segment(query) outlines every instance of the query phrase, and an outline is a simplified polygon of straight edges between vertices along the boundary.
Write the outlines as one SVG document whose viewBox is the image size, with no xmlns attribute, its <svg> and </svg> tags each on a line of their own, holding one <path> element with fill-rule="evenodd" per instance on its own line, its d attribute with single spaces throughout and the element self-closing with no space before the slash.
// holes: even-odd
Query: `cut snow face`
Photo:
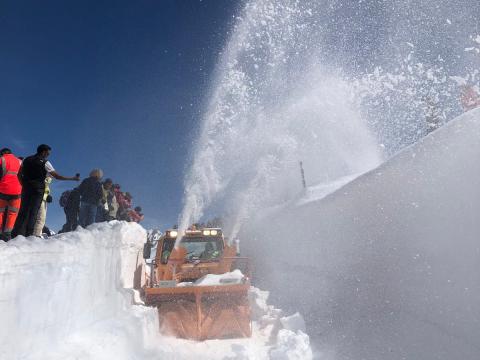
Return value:
<svg viewBox="0 0 480 360">
<path fill-rule="evenodd" d="M 354 180 L 320 201 L 314 191 L 297 203 L 292 202 L 254 224 L 241 234 L 244 254 L 253 257 L 256 285 L 270 289 L 273 300 L 286 310 L 305 313 L 306 326 L 314 347 L 339 359 L 423 359 L 447 359 L 478 360 L 480 352 L 478 341 L 480 337 L 480 220 L 480 108 L 461 116 L 400 153 L 376 169 Z"/>
<path fill-rule="evenodd" d="M 3 308 L 0 314 L 0 359 L 45 360 L 69 359 L 82 360 L 115 359 L 133 360 L 169 358 L 182 359 L 308 359 L 313 357 L 304 327 L 295 324 L 302 322 L 298 315 L 286 318 L 282 311 L 267 304 L 268 293 L 252 287 L 249 294 L 253 316 L 253 337 L 246 339 L 216 340 L 197 342 L 166 337 L 159 334 L 157 309 L 133 304 L 133 285 L 134 273 L 142 260 L 142 249 L 146 236 L 145 230 L 136 223 L 115 222 L 96 224 L 84 229 L 44 239 L 19 237 L 7 243 L 0 242 L 0 300 Z M 203 285 L 217 285 L 227 281 L 241 281 L 243 276 L 239 270 L 221 275 L 208 275 L 198 281 Z"/>
</svg>

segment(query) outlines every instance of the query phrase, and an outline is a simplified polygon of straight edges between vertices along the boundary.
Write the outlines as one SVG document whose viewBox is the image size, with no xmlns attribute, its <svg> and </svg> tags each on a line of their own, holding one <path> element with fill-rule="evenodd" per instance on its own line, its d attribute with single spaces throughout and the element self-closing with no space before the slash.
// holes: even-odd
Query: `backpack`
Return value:
<svg viewBox="0 0 480 360">
<path fill-rule="evenodd" d="M 61 207 L 65 207 L 67 205 L 68 199 L 71 193 L 71 190 L 67 190 L 62 193 L 60 198 L 59 200 L 59 204 Z"/>
<path fill-rule="evenodd" d="M 80 202 L 81 198 L 80 192 L 78 188 L 74 188 L 70 193 L 69 198 L 68 196 L 67 205 L 66 204 L 65 208 L 73 209 L 77 209 L 78 210 L 80 206 Z"/>
</svg>

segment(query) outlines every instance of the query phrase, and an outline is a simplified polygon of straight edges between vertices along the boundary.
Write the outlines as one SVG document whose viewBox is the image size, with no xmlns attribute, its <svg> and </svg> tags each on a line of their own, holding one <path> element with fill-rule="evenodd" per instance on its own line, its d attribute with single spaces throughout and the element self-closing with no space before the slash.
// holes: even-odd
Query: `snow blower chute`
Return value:
<svg viewBox="0 0 480 360">
<path fill-rule="evenodd" d="M 175 248 L 178 232 L 174 229 L 166 231 L 157 241 L 147 241 L 144 248 L 144 258 L 149 260 L 152 247 L 156 244 L 156 254 L 150 265 L 150 271 L 142 291 L 146 305 L 158 307 L 158 311 L 160 330 L 162 334 L 182 338 L 198 340 L 246 337 L 251 337 L 251 320 L 248 293 L 250 282 L 248 259 L 236 256 L 236 247 L 228 245 L 220 228 L 206 228 L 199 230 L 188 230 L 183 234 L 181 242 Z"/>
</svg>

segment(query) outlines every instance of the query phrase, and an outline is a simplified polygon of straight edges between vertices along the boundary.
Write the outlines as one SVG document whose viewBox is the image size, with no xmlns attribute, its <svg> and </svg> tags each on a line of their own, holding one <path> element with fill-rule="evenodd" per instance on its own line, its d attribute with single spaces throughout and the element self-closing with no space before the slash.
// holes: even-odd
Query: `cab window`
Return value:
<svg viewBox="0 0 480 360">
<path fill-rule="evenodd" d="M 223 242 L 221 238 L 208 238 L 203 237 L 199 238 L 184 238 L 180 245 L 186 249 L 185 261 L 190 262 L 199 260 L 202 261 L 210 261 L 219 259 L 223 251 Z M 161 259 L 161 264 L 166 264 L 175 244 L 175 239 L 165 239 L 162 250 Z"/>
</svg>

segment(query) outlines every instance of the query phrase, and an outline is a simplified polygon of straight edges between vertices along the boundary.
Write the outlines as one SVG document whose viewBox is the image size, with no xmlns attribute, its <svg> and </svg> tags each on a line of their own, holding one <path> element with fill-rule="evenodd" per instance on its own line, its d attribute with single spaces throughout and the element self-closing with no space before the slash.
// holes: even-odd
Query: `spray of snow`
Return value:
<svg viewBox="0 0 480 360">
<path fill-rule="evenodd" d="M 355 99 L 362 111 L 363 116 L 386 150 L 386 155 L 391 155 L 419 140 L 429 132 L 426 119 L 430 117 L 435 117 L 440 126 L 461 113 L 460 93 L 463 86 L 468 85 L 480 93 L 478 85 L 479 73 L 478 69 L 452 69 L 445 65 L 445 59 L 440 56 L 432 63 L 425 63 L 420 60 L 416 48 L 411 48 L 402 53 L 403 57 L 391 67 L 376 66 L 373 71 L 348 80 L 355 89 Z M 480 58 L 473 57 L 471 63 L 476 64 Z"/>
<path fill-rule="evenodd" d="M 269 1 L 250 1 L 238 18 L 219 64 L 211 98 L 203 120 L 201 136 L 194 152 L 194 159 L 186 180 L 184 209 L 180 221 L 180 230 L 184 229 L 191 223 L 200 219 L 206 208 L 219 206 L 222 212 L 228 214 L 226 230 L 233 239 L 245 220 L 261 207 L 271 206 L 290 199 L 303 190 L 298 162 L 302 160 L 310 182 L 323 181 L 366 171 L 379 163 L 381 158 L 376 142 L 360 117 L 360 110 L 351 100 L 354 88 L 316 56 L 321 50 L 316 44 L 318 39 L 310 37 L 313 24 L 311 4 L 294 1 L 277 2 Z"/>
<path fill-rule="evenodd" d="M 478 5 L 470 0 L 461 0 L 454 11 L 448 3 L 406 1 L 402 3 L 387 1 L 373 5 L 368 2 L 273 0 L 250 0 L 236 18 L 230 37 L 220 57 L 201 127 L 200 137 L 194 149 L 192 164 L 186 176 L 184 206 L 179 222 L 182 230 L 205 215 L 223 214 L 226 219 L 226 229 L 233 239 L 241 227 L 255 212 L 293 200 L 302 189 L 298 161 L 303 161 L 308 185 L 333 182 L 343 177 L 368 171 L 380 163 L 383 156 L 389 157 L 424 136 L 431 130 L 430 120 L 440 127 L 462 111 L 459 101 L 459 81 L 472 85 L 478 90 L 478 35 L 470 35 L 476 30 Z"/>
</svg>

